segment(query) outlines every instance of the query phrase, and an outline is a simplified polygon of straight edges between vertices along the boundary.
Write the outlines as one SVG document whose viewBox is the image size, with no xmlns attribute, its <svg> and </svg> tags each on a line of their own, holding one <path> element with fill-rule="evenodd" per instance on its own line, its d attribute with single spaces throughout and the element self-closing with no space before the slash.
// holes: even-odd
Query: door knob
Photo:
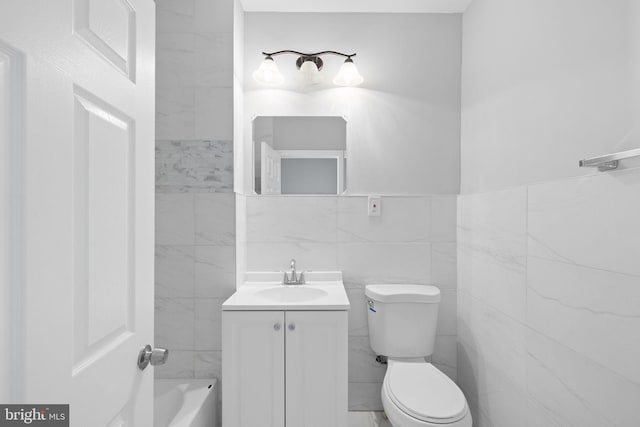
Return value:
<svg viewBox="0 0 640 427">
<path fill-rule="evenodd" d="M 166 363 L 169 354 L 169 350 L 161 347 L 155 348 L 152 349 L 150 345 L 146 345 L 143 349 L 140 350 L 138 357 L 138 366 L 140 370 L 143 370 L 150 364 L 154 366 L 159 365 Z"/>
<path fill-rule="evenodd" d="M 278 323 L 280 322 L 276 323 L 273 325 L 273 329 L 276 331 L 279 331 L 281 327 L 280 323 Z"/>
<path fill-rule="evenodd" d="M 288 326 L 288 328 L 290 331 L 294 331 L 296 327 L 294 323 L 290 323 Z"/>
</svg>

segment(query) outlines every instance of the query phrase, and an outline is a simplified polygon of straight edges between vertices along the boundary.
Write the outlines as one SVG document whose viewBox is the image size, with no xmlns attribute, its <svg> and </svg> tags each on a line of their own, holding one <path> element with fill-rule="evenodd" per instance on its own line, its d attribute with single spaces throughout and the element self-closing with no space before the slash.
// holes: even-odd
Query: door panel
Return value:
<svg viewBox="0 0 640 427">
<path fill-rule="evenodd" d="M 132 5 L 126 0 L 74 0 L 73 10 L 74 18 L 73 27 L 74 33 L 100 54 L 115 67 L 133 81 L 135 81 L 136 39 L 136 12 Z"/>
<path fill-rule="evenodd" d="M 7 400 L 18 403 L 70 403 L 72 427 L 126 425 L 139 427 L 152 426 L 153 369 L 141 371 L 136 366 L 137 351 L 153 340 L 153 287 L 155 6 L 152 0 L 74 0 L 38 1 L 0 0 L 0 46 L 7 45 L 24 58 L 22 128 L 11 140 L 22 148 L 17 181 L 10 186 L 20 194 L 11 208 L 22 213 L 22 233 L 17 241 L 21 271 L 11 285 L 22 292 L 12 308 L 12 330 L 20 331 L 20 337 L 15 339 L 18 355 L 9 364 L 16 377 Z"/>
<path fill-rule="evenodd" d="M 134 139 L 131 119 L 87 92 L 75 88 L 75 134 L 74 138 L 75 178 L 75 249 L 76 273 L 74 303 L 75 350 L 74 374 L 81 370 L 95 358 L 104 356 L 108 351 L 129 338 L 134 330 L 133 273 L 134 264 L 133 243 L 134 182 L 132 178 Z"/>
<path fill-rule="evenodd" d="M 18 387 L 15 375 L 11 368 L 14 361 L 21 357 L 17 349 L 19 333 L 19 316 L 10 309 L 19 298 L 21 292 L 20 267 L 20 259 L 22 231 L 20 223 L 22 216 L 19 200 L 21 182 L 19 165 L 21 160 L 22 140 L 20 133 L 22 125 L 23 82 L 24 76 L 22 55 L 10 46 L 0 41 L 0 348 L 6 350 L 0 352 L 0 377 L 6 381 L 0 381 L 0 402 L 8 402 L 11 396 Z"/>
<path fill-rule="evenodd" d="M 285 352 L 284 313 L 277 311 L 223 311 L 222 318 L 223 397 L 223 425 L 238 427 L 284 427 L 285 390 L 284 377 Z"/>
<path fill-rule="evenodd" d="M 281 194 L 281 158 L 280 154 L 265 142 L 261 142 L 261 194 Z"/>
<path fill-rule="evenodd" d="M 287 311 L 286 316 L 286 388 L 287 392 L 286 417 L 287 426 L 322 427 L 347 427 L 347 388 L 348 384 L 347 363 L 348 311 Z"/>
</svg>

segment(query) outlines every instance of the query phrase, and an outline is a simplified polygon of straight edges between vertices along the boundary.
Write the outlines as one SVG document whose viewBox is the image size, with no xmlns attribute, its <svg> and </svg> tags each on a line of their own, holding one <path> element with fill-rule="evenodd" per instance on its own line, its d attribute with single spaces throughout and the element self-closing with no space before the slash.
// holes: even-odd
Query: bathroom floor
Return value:
<svg viewBox="0 0 640 427">
<path fill-rule="evenodd" d="M 382 411 L 371 412 L 361 411 L 350 411 L 348 415 L 348 427 L 392 427 L 391 423 L 387 420 Z"/>
</svg>

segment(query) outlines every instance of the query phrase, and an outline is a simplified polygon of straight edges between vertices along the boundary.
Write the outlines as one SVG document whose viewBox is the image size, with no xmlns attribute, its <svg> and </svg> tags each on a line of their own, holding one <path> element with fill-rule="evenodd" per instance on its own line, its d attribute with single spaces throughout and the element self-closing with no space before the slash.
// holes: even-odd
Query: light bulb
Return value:
<svg viewBox="0 0 640 427">
<path fill-rule="evenodd" d="M 340 86 L 356 86 L 362 83 L 364 79 L 359 73 L 356 67 L 351 58 L 347 58 L 338 73 L 333 80 L 333 84 Z"/>
<path fill-rule="evenodd" d="M 312 85 L 320 83 L 322 80 L 318 67 L 315 62 L 311 61 L 304 61 L 300 67 L 299 71 L 301 80 L 306 84 Z"/>
<path fill-rule="evenodd" d="M 283 83 L 284 79 L 277 66 L 277 65 L 271 56 L 267 56 L 260 66 L 257 70 L 253 72 L 253 78 L 255 81 L 264 85 L 273 86 Z"/>
</svg>

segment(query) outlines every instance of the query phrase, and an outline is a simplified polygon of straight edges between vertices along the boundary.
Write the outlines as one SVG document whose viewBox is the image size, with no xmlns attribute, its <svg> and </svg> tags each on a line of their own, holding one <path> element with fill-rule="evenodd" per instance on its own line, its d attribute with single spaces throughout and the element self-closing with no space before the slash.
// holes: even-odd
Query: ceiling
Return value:
<svg viewBox="0 0 640 427">
<path fill-rule="evenodd" d="M 327 12 L 356 13 L 460 13 L 465 11 L 472 0 L 241 0 L 244 10 L 248 12 Z"/>
</svg>

